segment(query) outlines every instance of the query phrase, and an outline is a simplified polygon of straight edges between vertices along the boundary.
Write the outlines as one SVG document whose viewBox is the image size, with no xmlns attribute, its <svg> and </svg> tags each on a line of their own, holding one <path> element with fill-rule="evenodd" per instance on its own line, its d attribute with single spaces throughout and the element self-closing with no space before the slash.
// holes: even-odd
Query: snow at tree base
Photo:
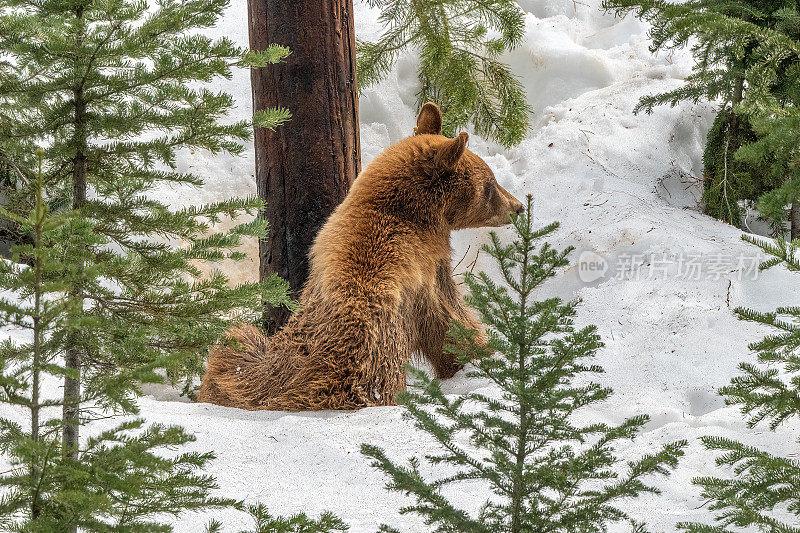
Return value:
<svg viewBox="0 0 800 533">
<path fill-rule="evenodd" d="M 534 113 L 531 134 L 511 151 L 471 135 L 469 148 L 487 161 L 501 185 L 520 198 L 532 193 L 537 224 L 559 221 L 562 227 L 549 239 L 555 247 L 575 246 L 569 269 L 546 284 L 543 295 L 582 299 L 577 324 L 596 324 L 605 346 L 596 358 L 606 371 L 599 379 L 616 391 L 606 403 L 582 411 L 583 421 L 617 422 L 644 412 L 652 420 L 629 448 L 618 450 L 621 458 L 635 458 L 677 439 L 690 440 L 685 456 L 672 476 L 654 481 L 664 493 L 631 501 L 625 509 L 656 531 L 674 531 L 676 521 L 712 520 L 691 478 L 701 475 L 726 475 L 697 439 L 707 434 L 727 436 L 785 457 L 794 446 L 798 423 L 792 420 L 771 433 L 765 426 L 749 430 L 737 407 L 727 407 L 715 391 L 737 373 L 738 362 L 756 360 L 746 344 L 764 336 L 766 328 L 737 320 L 731 310 L 739 305 L 765 311 L 800 302 L 800 285 L 783 267 L 757 273 L 758 249 L 740 240 L 741 231 L 699 213 L 702 148 L 716 108 L 709 104 L 657 107 L 652 115 L 631 113 L 640 97 L 675 88 L 690 71 L 693 59 L 687 50 L 654 56 L 648 51 L 647 26 L 631 16 L 622 20 L 603 13 L 598 0 L 519 0 L 527 15 L 525 43 L 505 58 L 524 83 Z M 220 495 L 265 504 L 275 514 L 335 512 L 357 533 L 375 531 L 382 522 L 402 527 L 403 531 L 424 532 L 427 528 L 417 518 L 398 515 L 405 497 L 384 490 L 385 479 L 358 450 L 362 443 L 378 445 L 396 462 L 435 451 L 434 443 L 401 417 L 401 407 L 369 408 L 354 412 L 253 412 L 189 402 L 170 387 L 149 387 L 139 404 L 146 421 L 181 425 L 198 439 L 184 450 L 216 452 L 217 458 L 206 471 L 217 479 Z M 393 142 L 413 133 L 419 89 L 414 55 L 403 55 L 386 81 L 365 90 L 360 100 L 362 167 Z M 177 165 L 207 177 L 203 190 L 174 189 L 162 191 L 175 205 L 255 194 L 252 149 L 239 158 L 212 157 L 199 152 L 184 153 Z M 491 262 L 475 256 L 488 231 L 468 229 L 453 238 L 455 271 L 491 269 Z M 245 514 L 229 511 L 184 515 L 175 522 L 176 531 L 200 531 L 211 517 L 220 518 L 230 530 L 250 525 Z M 234 37 L 240 45 L 247 45 L 247 12 L 244 0 L 234 0 L 223 23 L 210 33 Z M 355 20 L 357 38 L 374 41 L 382 30 L 375 9 L 356 1 Z M 219 88 L 232 92 L 239 103 L 237 119 L 251 117 L 249 74 L 243 70 Z M 447 496 L 460 507 L 475 510 L 487 499 L 486 488 L 477 483 Z M 464 378 L 464 371 L 442 384 L 445 392 L 492 391 L 491 383 Z M 234 282 L 257 278 L 257 246 L 250 244 L 250 263 L 237 265 Z M 97 422 L 89 431 L 100 432 L 106 422 Z"/>
</svg>

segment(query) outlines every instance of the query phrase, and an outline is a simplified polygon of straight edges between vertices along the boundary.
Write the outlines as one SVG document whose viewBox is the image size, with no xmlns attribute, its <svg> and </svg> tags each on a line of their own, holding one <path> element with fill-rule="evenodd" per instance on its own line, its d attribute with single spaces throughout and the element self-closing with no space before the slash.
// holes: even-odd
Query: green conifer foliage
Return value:
<svg viewBox="0 0 800 533">
<path fill-rule="evenodd" d="M 230 289 L 227 278 L 219 271 L 202 279 L 197 262 L 243 259 L 237 249 L 243 237 L 262 235 L 265 221 L 258 219 L 235 226 L 230 232 L 210 234 L 211 226 L 223 218 L 257 214 L 262 204 L 255 198 L 235 198 L 211 204 L 172 209 L 162 201 L 160 192 L 176 186 L 202 186 L 202 177 L 175 169 L 178 150 L 239 154 L 252 124 L 226 118 L 233 105 L 231 96 L 204 85 L 220 77 L 230 77 L 232 66 L 278 61 L 289 52 L 281 47 L 246 54 L 226 38 L 214 40 L 197 31 L 212 26 L 228 3 L 224 0 L 162 1 L 150 10 L 148 2 L 127 0 L 30 2 L 0 0 L 0 47 L 14 62 L 0 79 L 0 153 L 19 168 L 33 168 L 29 161 L 39 148 L 43 151 L 45 195 L 52 206 L 73 206 L 91 225 L 93 236 L 85 251 L 86 274 L 76 276 L 72 292 L 87 307 L 82 319 L 71 324 L 68 342 L 81 354 L 86 372 L 86 384 L 93 390 L 103 387 L 109 369 L 132 368 L 158 360 L 173 380 L 198 373 L 205 349 L 217 338 L 232 310 L 257 312 L 263 296 L 258 284 L 244 284 Z M 273 110 L 258 117 L 259 126 L 274 126 L 287 117 L 284 110 Z M 281 288 L 276 279 L 269 289 L 278 294 Z"/>
<path fill-rule="evenodd" d="M 743 214 L 739 201 L 743 199 L 756 199 L 763 191 L 763 184 L 755 182 L 751 178 L 757 170 L 757 166 L 747 165 L 735 157 L 737 148 L 749 142 L 755 141 L 756 137 L 749 120 L 735 114 L 730 108 L 726 107 L 718 113 L 707 136 L 706 144 L 703 154 L 703 203 L 706 213 L 716 218 L 738 226 Z M 737 123 L 736 131 L 732 131 L 731 124 Z"/>
<path fill-rule="evenodd" d="M 800 237 L 800 222 L 797 211 L 800 207 L 800 106 L 800 60 L 794 66 L 785 72 L 783 79 L 786 86 L 779 96 L 769 93 L 759 95 L 750 108 L 753 114 L 751 121 L 757 136 L 755 141 L 742 147 L 736 154 L 737 158 L 760 168 L 771 186 L 758 197 L 757 208 L 764 218 L 771 222 L 775 236 L 782 237 L 786 226 L 786 206 L 793 206 L 793 218 L 790 223 L 791 235 L 793 239 Z M 800 11 L 794 11 L 798 21 L 798 41 L 800 44 Z M 795 55 L 793 61 L 797 61 L 800 56 Z"/>
<path fill-rule="evenodd" d="M 501 54 L 519 45 L 524 35 L 524 15 L 514 0 L 369 0 L 370 5 L 381 10 L 380 21 L 385 25 L 385 32 L 377 42 L 359 42 L 357 62 L 359 81 L 362 89 L 379 81 L 389 73 L 397 57 L 403 50 L 412 49 L 420 55 L 418 75 L 422 86 L 418 96 L 418 107 L 428 101 L 436 102 L 443 111 L 443 129 L 446 135 L 454 136 L 470 122 L 474 125 L 476 132 L 507 147 L 519 144 L 529 129 L 531 108 L 527 103 L 522 85 L 500 58 Z"/>
<path fill-rule="evenodd" d="M 253 520 L 254 530 L 244 530 L 238 533 L 333 533 L 337 531 L 348 531 L 349 527 L 338 518 L 329 513 L 324 513 L 317 519 L 313 519 L 302 513 L 285 518 L 272 516 L 263 504 L 249 505 L 236 505 L 249 514 Z M 206 528 L 206 533 L 222 533 L 223 525 L 218 521 L 214 521 Z"/>
<path fill-rule="evenodd" d="M 602 344 L 594 326 L 577 329 L 573 326 L 577 302 L 563 303 L 558 299 L 534 300 L 534 291 L 566 265 L 569 249 L 561 251 L 535 243 L 557 229 L 557 223 L 534 230 L 529 195 L 526 213 L 515 219 L 516 241 L 504 245 L 495 233 L 485 251 L 496 260 L 503 279 L 498 283 L 484 273 L 466 276 L 470 304 L 478 310 L 488 327 L 488 345 L 477 343 L 474 333 L 455 325 L 454 333 L 458 346 L 452 349 L 465 360 L 471 358 L 473 367 L 467 376 L 488 380 L 499 389 L 499 394 L 473 393 L 451 397 L 444 394 L 438 382 L 417 370 L 413 389 L 397 397 L 417 427 L 434 438 L 441 451 L 424 459 L 435 469 L 440 464 L 446 473 L 433 480 L 424 479 L 418 457 L 405 466 L 394 463 L 381 448 L 365 444 L 361 452 L 374 460 L 373 465 L 389 477 L 388 489 L 411 495 L 416 501 L 400 512 L 419 514 L 434 532 L 603 532 L 609 524 L 631 520 L 617 505 L 620 500 L 658 491 L 645 480 L 652 474 L 667 474 L 676 464 L 686 442 L 671 443 L 623 466 L 615 455 L 615 444 L 634 438 L 649 417 L 640 415 L 613 426 L 601 422 L 579 426 L 574 417 L 582 408 L 605 400 L 613 392 L 589 379 L 603 370 L 591 360 Z M 490 487 L 491 495 L 475 516 L 453 505 L 440 490 L 445 487 L 478 481 Z M 644 531 L 641 523 L 632 524 L 636 531 Z"/>
<path fill-rule="evenodd" d="M 163 193 L 173 187 L 200 188 L 202 177 L 176 168 L 178 151 L 239 154 L 253 124 L 229 119 L 232 97 L 207 85 L 231 74 L 231 69 L 280 61 L 289 51 L 276 45 L 263 52 L 244 52 L 226 38 L 213 40 L 202 32 L 217 21 L 228 3 L 223 0 L 67 0 L 0 0 L 0 161 L 14 178 L 2 192 L 7 203 L 1 218 L 16 225 L 25 237 L 12 250 L 14 258 L 0 268 L 0 326 L 27 329 L 32 339 L 5 343 L 0 354 L 0 401 L 26 408 L 27 416 L 2 421 L 1 449 L 17 466 L 0 480 L 10 491 L 2 501 L 1 518 L 27 531 L 109 531 L 169 531 L 156 517 L 231 502 L 209 496 L 214 480 L 196 473 L 212 455 L 164 453 L 193 439 L 179 428 L 148 426 L 128 416 L 116 427 L 80 440 L 80 429 L 96 419 L 137 413 L 136 399 L 142 383 L 187 380 L 201 371 L 206 352 L 232 320 L 257 320 L 264 304 L 289 304 L 281 280 L 233 285 L 219 269 L 204 277 L 200 264 L 245 258 L 237 249 L 245 236 L 262 236 L 265 222 L 257 216 L 262 206 L 257 198 L 237 198 L 173 209 L 165 202 Z M 256 127 L 276 127 L 289 116 L 285 110 L 274 109 L 254 117 Z M 42 379 L 52 380 L 47 391 L 62 390 L 52 379 L 64 381 L 62 397 L 42 397 Z M 211 228 L 225 216 L 240 222 L 227 232 L 215 232 Z"/>
<path fill-rule="evenodd" d="M 78 527 L 85 531 L 167 531 L 171 530 L 154 519 L 159 513 L 174 514 L 187 510 L 231 505 L 231 501 L 209 495 L 216 486 L 212 478 L 197 473 L 214 455 L 191 453 L 164 455 L 167 450 L 195 440 L 178 427 L 145 426 L 142 420 L 131 417 L 115 427 L 89 439 L 74 455 L 62 453 L 60 408 L 65 404 L 53 384 L 76 372 L 63 364 L 63 331 L 68 330 L 69 323 L 83 318 L 69 294 L 75 270 L 74 258 L 85 259 L 84 251 L 95 237 L 91 221 L 80 217 L 77 211 L 52 212 L 43 198 L 43 183 L 41 172 L 30 186 L 33 206 L 25 218 L 2 208 L 1 213 L 32 235 L 32 242 L 14 246 L 13 261 L 0 261 L 0 285 L 7 293 L 0 301 L 0 322 L 26 333 L 27 342 L 5 341 L 0 347 L 0 402 L 18 409 L 3 409 L 10 414 L 0 419 L 0 450 L 13 467 L 0 474 L 0 528 L 6 531 L 59 532 Z M 153 365 L 118 374 L 126 379 L 148 380 Z M 108 398 L 99 395 L 83 402 L 99 411 Z"/>
<path fill-rule="evenodd" d="M 797 107 L 797 101 L 791 95 L 795 86 L 798 42 L 797 5 L 793 0 L 694 0 L 687 2 L 669 2 L 661 0 L 605 0 L 603 6 L 620 14 L 632 12 L 651 23 L 652 51 L 673 49 L 689 46 L 696 60 L 693 72 L 682 86 L 672 91 L 643 98 L 636 109 L 650 112 L 654 106 L 668 103 L 673 106 L 682 101 L 722 101 L 722 107 L 708 136 L 704 157 L 704 187 L 703 202 L 707 213 L 735 225 L 741 222 L 740 201 L 757 201 L 760 196 L 782 185 L 786 178 L 785 160 L 778 155 L 744 148 L 765 135 L 764 120 L 769 121 L 781 107 Z"/>
<path fill-rule="evenodd" d="M 694 483 L 702 487 L 702 494 L 710 503 L 706 506 L 715 514 L 716 524 L 680 523 L 679 529 L 696 533 L 728 533 L 754 531 L 774 533 L 800 533 L 800 461 L 795 457 L 781 457 L 727 438 L 708 436 L 702 439 L 707 449 L 722 453 L 716 459 L 717 465 L 730 467 L 731 478 L 704 477 L 695 479 Z M 729 405 L 739 405 L 751 428 L 766 422 L 772 431 L 784 422 L 800 415 L 800 307 L 783 307 L 769 314 L 739 307 L 736 312 L 740 319 L 764 324 L 774 328 L 774 333 L 749 346 L 758 353 L 759 364 L 741 363 L 740 368 L 743 373 L 720 391 Z M 800 245 L 782 240 L 771 242 L 745 236 L 746 240 L 756 245 L 772 257 L 761 265 L 762 270 L 783 263 L 791 271 L 800 273 Z"/>
</svg>

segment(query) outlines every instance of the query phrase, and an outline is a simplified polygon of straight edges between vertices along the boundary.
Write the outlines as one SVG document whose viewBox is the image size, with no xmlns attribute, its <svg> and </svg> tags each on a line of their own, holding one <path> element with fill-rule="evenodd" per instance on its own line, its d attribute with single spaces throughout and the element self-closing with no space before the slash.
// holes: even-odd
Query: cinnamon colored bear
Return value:
<svg viewBox="0 0 800 533">
<path fill-rule="evenodd" d="M 467 150 L 467 132 L 453 139 L 441 135 L 442 113 L 433 102 L 423 105 L 414 135 L 389 147 L 360 173 L 342 204 L 336 209 L 317 236 L 310 253 L 310 274 L 296 311 L 283 329 L 269 337 L 253 326 L 244 325 L 229 331 L 227 340 L 213 347 L 198 395 L 198 401 L 246 409 L 291 410 L 351 409 L 394 403 L 394 394 L 406 388 L 406 363 L 416 354 L 426 357 L 440 378 L 450 378 L 460 367 L 451 355 L 442 352 L 451 320 L 479 329 L 452 278 L 450 236 L 452 230 L 509 224 L 511 212 L 522 212 L 522 203 L 501 187 L 484 160 Z"/>
</svg>

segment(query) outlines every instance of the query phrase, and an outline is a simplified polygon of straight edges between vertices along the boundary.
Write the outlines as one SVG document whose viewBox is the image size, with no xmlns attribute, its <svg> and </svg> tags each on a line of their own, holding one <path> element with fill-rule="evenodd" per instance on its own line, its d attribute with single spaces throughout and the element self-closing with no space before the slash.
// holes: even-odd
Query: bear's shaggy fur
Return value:
<svg viewBox="0 0 800 533">
<path fill-rule="evenodd" d="M 447 331 L 453 319 L 478 330 L 452 277 L 450 232 L 457 229 L 504 225 L 510 222 L 509 212 L 522 210 L 522 204 L 498 184 L 486 163 L 466 148 L 468 136 L 465 132 L 452 140 L 441 135 L 441 111 L 431 102 L 422 107 L 414 135 L 393 145 L 373 161 L 356 179 L 348 195 L 321 229 L 310 252 L 311 273 L 300 298 L 300 305 L 285 327 L 270 338 L 253 326 L 243 325 L 229 332 L 226 341 L 213 348 L 198 395 L 198 401 L 246 409 L 289 410 L 349 409 L 393 404 L 395 394 L 406 387 L 405 364 L 417 353 L 431 362 L 439 378 L 449 378 L 460 368 L 452 356 L 443 352 Z"/>
</svg>

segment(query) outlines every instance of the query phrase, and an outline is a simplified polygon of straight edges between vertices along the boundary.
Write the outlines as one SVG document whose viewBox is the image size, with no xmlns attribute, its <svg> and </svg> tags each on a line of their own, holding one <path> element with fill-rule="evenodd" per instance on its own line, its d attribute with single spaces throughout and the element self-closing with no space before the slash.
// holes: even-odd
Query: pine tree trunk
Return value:
<svg viewBox="0 0 800 533">
<path fill-rule="evenodd" d="M 30 411 L 31 411 L 31 440 L 38 445 L 39 439 L 40 411 L 40 375 L 42 352 L 41 340 L 43 335 L 41 320 L 42 308 L 41 302 L 42 290 L 42 259 L 39 254 L 42 248 L 42 229 L 43 222 L 41 168 L 41 161 L 40 159 L 36 195 L 36 224 L 34 232 L 34 246 L 35 254 L 34 258 L 35 284 L 33 325 L 32 383 Z M 40 514 L 39 493 L 39 483 L 40 471 L 35 462 L 31 467 L 30 471 L 32 492 L 30 505 L 32 518 L 36 519 Z"/>
<path fill-rule="evenodd" d="M 63 447 L 65 455 L 73 459 L 78 459 L 79 438 L 80 384 L 82 361 L 77 332 L 72 332 L 69 337 L 65 355 L 65 366 L 76 373 L 75 377 L 66 377 L 64 382 L 63 429 Z M 79 150 L 74 158 L 73 183 L 73 209 L 79 209 L 86 200 L 86 155 Z M 80 288 L 75 286 L 71 292 L 71 299 L 81 299 Z"/>
<path fill-rule="evenodd" d="M 82 358 L 80 347 L 80 337 L 78 331 L 74 331 L 69 334 L 65 354 L 65 367 L 74 371 L 75 377 L 65 377 L 63 396 L 63 414 L 62 447 L 64 456 L 75 461 L 79 460 L 81 384 Z M 73 209 L 79 209 L 85 204 L 87 188 L 86 184 L 87 162 L 86 153 L 79 148 L 73 161 Z M 82 309 L 83 303 L 80 286 L 74 285 L 69 296 L 78 301 L 77 306 Z M 85 117 L 85 106 L 81 97 L 76 99 L 76 117 Z M 73 525 L 67 530 L 71 533 L 77 533 L 77 525 Z M 80 124 L 79 128 L 85 128 L 85 124 Z M 82 268 L 77 272 L 80 276 Z"/>
<path fill-rule="evenodd" d="M 800 239 L 800 200 L 796 199 L 791 203 L 790 214 L 790 236 L 791 240 Z"/>
<path fill-rule="evenodd" d="M 68 336 L 64 365 L 75 373 L 74 377 L 64 377 L 62 448 L 65 457 L 77 461 L 79 457 L 79 441 L 82 359 L 79 343 L 80 343 L 78 331 L 74 331 Z M 85 205 L 87 194 L 87 150 L 86 105 L 82 86 L 74 88 L 73 103 L 75 108 L 74 123 L 75 131 L 73 140 L 76 152 L 73 161 L 72 177 L 73 193 L 72 210 L 80 209 Z M 79 309 L 83 305 L 80 287 L 77 280 L 70 293 L 70 297 L 78 301 Z M 79 5 L 76 9 L 76 18 L 80 20 L 83 16 L 83 7 Z M 81 48 L 83 35 L 79 33 L 76 40 L 76 50 Z M 77 525 L 73 523 L 68 530 L 72 533 L 77 532 Z M 78 269 L 78 277 L 82 268 Z"/>
<path fill-rule="evenodd" d="M 521 533 L 523 525 L 521 521 L 522 507 L 522 501 L 526 497 L 524 475 L 527 456 L 530 400 L 520 391 L 519 420 L 519 433 L 517 437 L 515 459 L 514 475 L 511 483 L 512 487 L 511 502 L 511 533 Z M 529 362 L 530 346 L 524 342 L 520 342 L 518 346 L 519 350 L 517 365 L 517 379 L 520 384 L 525 383 L 527 378 L 527 371 L 526 366 Z M 533 287 L 529 286 L 528 272 L 524 267 L 521 271 L 520 286 L 522 290 L 519 302 L 520 316 L 525 316 L 527 308 L 527 297 Z M 527 265 L 529 261 L 529 250 L 526 244 L 520 264 Z"/>
<path fill-rule="evenodd" d="M 731 108 L 728 118 L 728 124 L 727 139 L 725 145 L 723 177 L 722 190 L 722 199 L 723 205 L 727 212 L 727 216 L 723 216 L 723 220 L 730 224 L 739 225 L 739 221 L 734 219 L 734 214 L 735 210 L 730 207 L 739 200 L 735 197 L 731 198 L 729 194 L 729 168 L 732 164 L 734 159 L 733 155 L 741 145 L 741 122 L 739 117 L 735 111 L 735 107 L 743 100 L 744 86 L 744 79 L 741 77 L 737 77 L 734 83 L 733 91 L 731 95 Z"/>
<path fill-rule="evenodd" d="M 266 203 L 266 216 L 270 224 L 269 235 L 260 244 L 260 275 L 263 280 L 274 272 L 289 282 L 293 296 L 298 296 L 308 276 L 308 251 L 317 233 L 330 214 L 343 199 L 360 169 L 360 153 L 358 123 L 358 106 L 352 0 L 321 1 L 317 0 L 248 0 L 250 44 L 253 50 L 263 50 L 271 43 L 289 47 L 292 53 L 283 63 L 251 70 L 254 111 L 273 106 L 289 108 L 292 119 L 274 132 L 260 127 L 255 130 L 255 157 L 258 194 Z M 285 308 L 266 310 L 266 328 L 272 332 L 285 323 L 289 314 Z"/>
<path fill-rule="evenodd" d="M 79 446 L 80 377 L 82 361 L 77 332 L 73 332 L 69 337 L 65 358 L 65 366 L 76 373 L 76 377 L 66 377 L 64 384 L 63 429 L 63 446 L 65 455 L 73 459 L 77 459 Z M 80 209 L 86 201 L 87 187 L 86 181 L 87 167 L 87 159 L 84 146 L 78 146 L 73 162 L 73 198 L 72 209 Z M 76 129 L 85 131 L 85 106 L 82 91 L 78 90 L 75 94 L 76 122 Z M 80 287 L 75 286 L 71 292 L 71 297 L 80 300 L 81 295 Z M 80 138 L 81 134 L 76 134 L 76 138 Z M 77 305 L 82 307 L 82 302 Z"/>
<path fill-rule="evenodd" d="M 737 77 L 734 84 L 733 92 L 731 96 L 731 113 L 729 116 L 729 130 L 732 141 L 731 151 L 736 151 L 739 147 L 740 139 L 739 141 L 740 119 L 734 110 L 737 105 L 742 102 L 744 90 L 744 77 Z"/>
</svg>

